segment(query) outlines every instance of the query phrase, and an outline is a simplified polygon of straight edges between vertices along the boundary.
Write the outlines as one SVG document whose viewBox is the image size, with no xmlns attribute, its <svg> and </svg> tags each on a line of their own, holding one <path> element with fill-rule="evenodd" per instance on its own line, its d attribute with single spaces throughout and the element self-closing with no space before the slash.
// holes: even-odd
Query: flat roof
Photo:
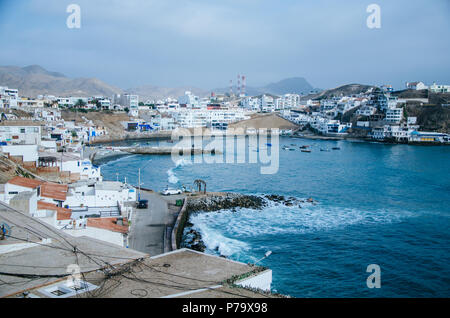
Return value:
<svg viewBox="0 0 450 318">
<path fill-rule="evenodd" d="M 0 279 L 4 285 L 0 289 L 0 297 L 19 297 L 25 292 L 29 292 L 38 297 L 49 297 L 41 290 L 66 283 L 68 265 L 78 264 L 83 274 L 83 280 L 98 287 L 94 290 L 73 296 L 85 298 L 166 298 L 189 297 L 250 297 L 257 298 L 274 296 L 229 285 L 228 280 L 261 273 L 264 269 L 235 261 L 190 250 L 182 249 L 155 257 L 91 238 L 81 237 L 73 237 L 19 211 L 13 209 L 4 203 L 0 203 L 0 223 L 7 223 L 11 231 L 10 236 L 0 242 Z"/>
<path fill-rule="evenodd" d="M 107 263 L 116 266 L 130 261 L 148 256 L 148 255 L 92 238 L 80 237 L 73 237 L 39 220 L 12 208 L 6 204 L 0 201 L 0 223 L 6 223 L 11 230 L 10 236 L 7 236 L 5 240 L 0 240 L 0 280 L 5 284 L 0 287 L 0 297 L 4 297 L 53 283 L 66 278 L 68 265 L 79 264 L 81 272 L 95 271 L 103 267 Z M 32 278 L 21 277 L 32 273 Z M 21 276 L 14 276 L 15 273 Z M 75 247 L 77 252 L 73 252 Z"/>
<path fill-rule="evenodd" d="M 98 271 L 84 273 L 84 281 L 99 287 L 87 293 L 72 296 L 74 297 L 91 298 L 189 298 L 195 297 L 236 298 L 255 298 L 274 297 L 276 296 L 228 285 L 225 281 L 233 277 L 243 275 L 252 272 L 255 268 L 245 264 L 190 250 L 182 249 L 155 257 L 130 262 L 117 269 L 120 274 L 110 278 L 105 278 L 105 273 Z M 45 297 L 41 290 L 35 289 L 30 291 L 34 296 Z"/>
</svg>

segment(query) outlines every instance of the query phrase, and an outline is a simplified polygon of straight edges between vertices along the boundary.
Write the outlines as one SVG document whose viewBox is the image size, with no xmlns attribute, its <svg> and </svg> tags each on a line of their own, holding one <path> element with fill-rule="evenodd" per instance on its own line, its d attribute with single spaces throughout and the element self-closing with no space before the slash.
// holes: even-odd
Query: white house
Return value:
<svg viewBox="0 0 450 318">
<path fill-rule="evenodd" d="M 28 126 L 25 125 L 21 126 L 0 126 L 0 142 L 5 142 L 9 144 L 36 145 L 40 143 L 41 137 L 41 126 Z"/>
<path fill-rule="evenodd" d="M 419 90 L 423 90 L 428 89 L 428 85 L 427 87 L 423 82 L 410 82 L 406 83 L 406 89 Z"/>
<path fill-rule="evenodd" d="M 101 182 L 96 182 L 95 184 L 87 182 L 78 182 L 69 186 L 68 196 L 63 205 L 71 208 L 84 207 L 94 208 L 111 207 L 116 207 L 120 205 L 124 206 L 128 202 L 136 202 L 137 198 L 137 194 L 136 189 L 129 185 L 120 182 L 105 181 Z"/>
</svg>

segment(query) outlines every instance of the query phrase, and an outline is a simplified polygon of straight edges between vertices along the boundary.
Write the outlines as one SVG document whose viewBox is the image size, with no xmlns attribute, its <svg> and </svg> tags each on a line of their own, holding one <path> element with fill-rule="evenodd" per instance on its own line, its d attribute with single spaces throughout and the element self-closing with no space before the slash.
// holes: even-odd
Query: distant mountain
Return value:
<svg viewBox="0 0 450 318">
<path fill-rule="evenodd" d="M 317 90 L 304 78 L 300 77 L 295 77 L 291 78 L 285 79 L 275 83 L 271 83 L 267 85 L 260 87 L 246 87 L 246 94 L 249 96 L 255 96 L 265 94 L 282 95 L 290 93 L 301 94 L 308 94 L 312 92 Z M 226 89 L 223 88 L 214 90 L 219 93 L 228 93 L 230 88 Z"/>
<path fill-rule="evenodd" d="M 125 92 L 133 94 L 139 95 L 140 101 L 153 100 L 164 99 L 168 97 L 177 98 L 184 95 L 186 91 L 191 91 L 195 96 L 203 97 L 208 96 L 210 92 L 199 88 L 191 87 L 179 87 L 175 88 L 161 87 L 150 85 L 144 85 L 139 87 L 127 89 Z"/>
<path fill-rule="evenodd" d="M 373 88 L 376 88 L 376 86 L 359 84 L 347 84 L 349 85 L 344 85 L 336 88 L 324 90 L 319 93 L 314 94 L 310 94 L 306 96 L 302 97 L 302 100 L 315 99 L 323 99 L 327 98 L 343 96 L 354 95 L 367 92 Z"/>
<path fill-rule="evenodd" d="M 278 95 L 282 95 L 290 93 L 301 94 L 309 93 L 314 89 L 304 78 L 300 77 L 296 77 L 294 78 L 290 78 L 282 80 L 276 83 L 272 83 L 268 85 L 266 85 L 263 89 L 269 93 Z"/>
<path fill-rule="evenodd" d="M 105 96 L 109 97 L 117 93 L 121 93 L 122 89 L 107 84 L 96 78 L 79 78 L 73 79 L 65 77 L 62 73 L 52 72 L 46 70 L 40 66 L 36 65 L 23 67 L 9 66 L 0 66 L 0 86 L 6 86 L 19 89 L 20 96 L 35 97 L 41 94 L 46 94 L 60 96 Z"/>
</svg>

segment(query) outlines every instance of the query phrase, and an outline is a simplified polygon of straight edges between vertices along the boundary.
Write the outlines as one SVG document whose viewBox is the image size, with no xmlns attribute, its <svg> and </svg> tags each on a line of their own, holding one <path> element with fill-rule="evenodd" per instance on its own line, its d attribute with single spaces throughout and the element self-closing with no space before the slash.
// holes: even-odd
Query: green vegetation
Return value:
<svg viewBox="0 0 450 318">
<path fill-rule="evenodd" d="M 81 108 L 85 106 L 86 106 L 86 104 L 82 99 L 78 99 L 74 106 L 74 107 Z"/>
</svg>

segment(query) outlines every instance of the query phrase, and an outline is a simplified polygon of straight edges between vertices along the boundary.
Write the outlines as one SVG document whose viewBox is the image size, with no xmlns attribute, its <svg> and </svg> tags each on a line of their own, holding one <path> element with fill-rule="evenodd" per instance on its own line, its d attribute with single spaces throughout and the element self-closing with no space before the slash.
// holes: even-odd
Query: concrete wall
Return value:
<svg viewBox="0 0 450 318">
<path fill-rule="evenodd" d="M 15 196 L 10 199 L 10 206 L 17 210 L 27 213 L 31 215 L 37 211 L 37 192 L 33 191 L 31 196 L 29 197 L 25 197 L 18 195 Z"/>
<path fill-rule="evenodd" d="M 185 224 L 188 218 L 189 213 L 187 211 L 188 198 L 187 197 L 184 201 L 183 207 L 180 211 L 173 229 L 172 232 L 171 238 L 172 250 L 177 250 L 179 247 L 181 242 Z"/>
</svg>

